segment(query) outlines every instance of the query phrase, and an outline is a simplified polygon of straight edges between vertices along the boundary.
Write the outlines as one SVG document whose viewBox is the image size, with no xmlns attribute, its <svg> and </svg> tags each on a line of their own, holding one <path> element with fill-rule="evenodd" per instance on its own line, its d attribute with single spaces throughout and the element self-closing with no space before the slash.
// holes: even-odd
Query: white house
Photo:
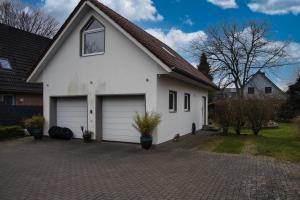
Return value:
<svg viewBox="0 0 300 200">
<path fill-rule="evenodd" d="M 154 134 L 154 143 L 158 144 L 170 140 L 177 134 L 183 135 L 191 132 L 192 124 L 196 124 L 197 129 L 201 129 L 203 125 L 207 123 L 207 98 L 208 92 L 217 88 L 212 82 L 169 47 L 109 8 L 95 0 L 82 0 L 68 18 L 55 37 L 52 44 L 39 61 L 26 81 L 43 83 L 44 95 L 43 100 L 45 124 L 44 132 L 45 136 L 49 128 L 54 125 L 70 128 L 74 133 L 74 138 L 81 138 L 82 134 L 80 128 L 81 126 L 95 133 L 94 139 L 112 141 L 131 142 L 135 143 L 139 142 L 139 134 L 132 126 L 132 119 L 136 112 L 141 113 L 154 111 L 162 114 L 162 121 Z"/>
</svg>

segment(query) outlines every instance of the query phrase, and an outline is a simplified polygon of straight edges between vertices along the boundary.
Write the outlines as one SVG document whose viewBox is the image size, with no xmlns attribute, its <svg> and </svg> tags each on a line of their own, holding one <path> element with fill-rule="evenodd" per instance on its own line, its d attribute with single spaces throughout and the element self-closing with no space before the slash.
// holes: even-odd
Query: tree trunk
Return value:
<svg viewBox="0 0 300 200">
<path fill-rule="evenodd" d="M 238 87 L 237 83 L 236 85 L 237 91 L 237 95 L 238 101 L 236 105 L 234 106 L 237 106 L 236 111 L 236 117 L 235 121 L 236 119 L 235 130 L 237 135 L 241 135 L 241 130 L 243 123 L 243 104 L 244 96 L 243 87 L 239 88 Z"/>
<path fill-rule="evenodd" d="M 228 127 L 223 127 L 223 133 L 224 135 L 228 135 Z"/>
</svg>

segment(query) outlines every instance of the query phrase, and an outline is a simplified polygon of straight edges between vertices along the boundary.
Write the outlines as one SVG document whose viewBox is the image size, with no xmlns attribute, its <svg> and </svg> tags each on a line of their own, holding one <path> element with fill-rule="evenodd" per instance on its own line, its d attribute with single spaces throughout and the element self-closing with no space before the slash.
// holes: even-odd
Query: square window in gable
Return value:
<svg viewBox="0 0 300 200">
<path fill-rule="evenodd" d="M 105 50 L 105 28 L 99 21 L 94 18 L 91 18 L 85 26 L 83 30 L 82 31 L 81 37 L 82 47 L 81 52 L 82 56 L 87 56 L 92 55 L 103 54 Z"/>
<path fill-rule="evenodd" d="M 248 90 L 248 94 L 254 94 L 255 92 L 255 91 L 254 87 L 249 87 Z"/>
<path fill-rule="evenodd" d="M 272 87 L 265 87 L 265 94 L 271 94 L 272 92 Z"/>
</svg>

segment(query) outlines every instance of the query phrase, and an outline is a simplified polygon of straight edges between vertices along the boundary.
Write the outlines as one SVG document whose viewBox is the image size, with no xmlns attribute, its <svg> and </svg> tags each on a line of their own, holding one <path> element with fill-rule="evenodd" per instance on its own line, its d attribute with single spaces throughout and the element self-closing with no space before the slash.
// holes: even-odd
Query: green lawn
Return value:
<svg viewBox="0 0 300 200">
<path fill-rule="evenodd" d="M 242 135 L 238 136 L 234 134 L 231 134 L 227 136 L 219 135 L 215 135 L 207 138 L 201 141 L 197 148 L 200 150 L 222 153 L 245 154 L 267 156 L 273 157 L 277 159 L 291 161 L 296 162 L 300 162 L 300 135 L 292 124 L 282 123 L 278 129 L 265 129 L 260 132 L 258 136 L 254 136 L 250 129 L 242 129 Z"/>
</svg>

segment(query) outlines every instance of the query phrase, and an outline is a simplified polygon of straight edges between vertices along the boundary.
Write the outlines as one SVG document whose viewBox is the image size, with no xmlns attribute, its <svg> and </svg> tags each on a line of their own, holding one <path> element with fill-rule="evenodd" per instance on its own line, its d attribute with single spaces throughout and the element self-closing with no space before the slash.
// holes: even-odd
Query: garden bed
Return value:
<svg viewBox="0 0 300 200">
<path fill-rule="evenodd" d="M 25 132 L 23 128 L 20 126 L 14 125 L 16 126 L 0 126 L 0 141 L 3 140 L 11 139 L 16 138 L 24 137 L 25 136 Z"/>
</svg>

